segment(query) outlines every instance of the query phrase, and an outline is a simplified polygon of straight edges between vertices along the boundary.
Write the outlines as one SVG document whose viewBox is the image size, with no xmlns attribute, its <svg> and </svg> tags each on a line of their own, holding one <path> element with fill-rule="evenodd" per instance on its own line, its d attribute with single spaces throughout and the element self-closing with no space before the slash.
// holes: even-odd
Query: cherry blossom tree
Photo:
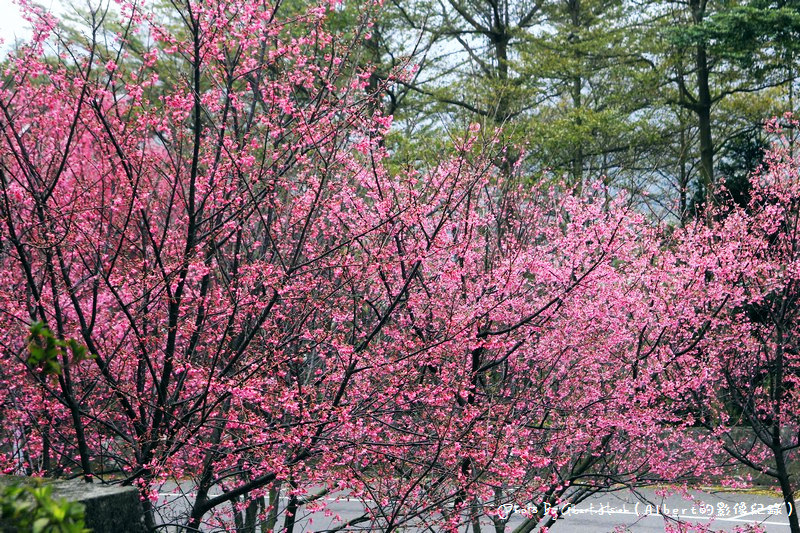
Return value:
<svg viewBox="0 0 800 533">
<path fill-rule="evenodd" d="M 319 309 L 347 309 L 368 295 L 381 250 L 362 240 L 397 219 L 401 211 L 373 196 L 372 145 L 389 120 L 369 113 L 370 97 L 363 91 L 368 75 L 353 71 L 345 41 L 324 30 L 325 5 L 298 14 L 279 3 L 201 3 L 174 5 L 170 15 L 182 23 L 165 25 L 134 3 L 120 5 L 120 32 L 114 35 L 103 22 L 109 11 L 92 10 L 85 39 L 59 39 L 51 16 L 28 7 L 36 33 L 32 43 L 9 60 L 2 93 L 3 129 L 2 165 L 3 223 L 5 380 L 18 380 L 26 366 L 28 378 L 5 398 L 14 443 L 7 469 L 58 475 L 80 472 L 87 479 L 105 475 L 104 459 L 146 494 L 158 480 L 192 471 L 198 479 L 192 524 L 218 505 L 271 482 L 308 458 L 333 421 L 356 368 L 355 357 L 377 337 L 402 295 L 386 305 L 379 320 L 358 314 L 359 324 L 326 330 L 333 317 Z M 62 353 L 55 373 L 27 356 L 24 328 L 33 321 L 45 325 L 58 340 L 77 339 L 92 356 L 82 361 Z M 236 490 L 209 502 L 210 486 L 233 476 L 246 480 Z M 342 267 L 373 269 L 353 283 Z M 281 448 L 279 456 L 246 453 L 250 449 Z M 168 84 L 160 82 L 158 71 L 178 70 Z M 305 402 L 318 401 L 319 412 Z"/>
<path fill-rule="evenodd" d="M 798 177 L 799 162 L 792 150 L 792 138 L 780 137 L 781 129 L 777 120 L 767 127 L 778 139 L 766 155 L 764 166 L 752 175 L 750 181 L 751 200 L 745 208 L 731 202 L 713 210 L 710 224 L 700 224 L 685 231 L 677 257 L 684 272 L 685 285 L 693 287 L 683 295 L 695 311 L 690 330 L 696 340 L 680 361 L 667 371 L 667 379 L 674 379 L 677 374 L 692 374 L 696 380 L 691 389 L 681 400 L 682 410 L 716 439 L 731 461 L 773 479 L 782 492 L 792 533 L 800 532 L 795 504 L 796 476 L 788 467 L 796 461 L 800 440 L 800 401 L 797 384 L 800 373 L 800 351 L 798 347 L 798 253 L 797 249 L 800 184 Z M 793 130 L 799 124 L 789 116 L 786 121 Z"/>
</svg>

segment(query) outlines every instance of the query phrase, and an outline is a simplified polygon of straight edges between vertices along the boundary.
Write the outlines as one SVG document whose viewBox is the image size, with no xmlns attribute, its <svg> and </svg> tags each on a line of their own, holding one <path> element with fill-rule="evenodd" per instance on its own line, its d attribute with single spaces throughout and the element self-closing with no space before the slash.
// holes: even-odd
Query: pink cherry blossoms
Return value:
<svg viewBox="0 0 800 533">
<path fill-rule="evenodd" d="M 748 209 L 717 208 L 712 220 L 669 233 L 599 186 L 577 194 L 560 187 L 533 187 L 493 164 L 502 148 L 490 132 L 470 126 L 437 164 L 397 169 L 382 140 L 392 124 L 369 89 L 370 73 L 353 52 L 369 27 L 339 33 L 325 23 L 335 3 L 299 8 L 253 0 L 199 0 L 153 11 L 126 1 L 119 6 L 119 33 L 110 35 L 95 11 L 85 42 L 52 39 L 56 23 L 32 10 L 37 32 L 33 42 L 8 58 L 0 92 L 0 415 L 0 470 L 8 474 L 67 476 L 137 485 L 142 492 L 150 528 L 159 524 L 156 490 L 167 480 L 190 484 L 193 498 L 180 520 L 188 526 L 233 527 L 229 514 L 255 507 L 266 521 L 282 489 L 290 496 L 285 529 L 301 506 L 324 508 L 313 493 L 344 491 L 369 503 L 361 519 L 387 531 L 416 523 L 453 532 L 507 502 L 577 503 L 600 490 L 665 481 L 682 483 L 722 475 L 730 458 L 771 474 L 791 497 L 785 465 L 798 446 L 797 258 L 798 163 L 788 152 L 774 151 L 767 167 L 753 178 L 753 199 Z M 37 322 L 59 340 L 86 347 L 86 358 L 57 350 L 57 369 L 30 358 L 40 339 L 29 332 Z M 557 517 L 541 513 L 528 518 L 527 528 L 552 527 Z"/>
</svg>

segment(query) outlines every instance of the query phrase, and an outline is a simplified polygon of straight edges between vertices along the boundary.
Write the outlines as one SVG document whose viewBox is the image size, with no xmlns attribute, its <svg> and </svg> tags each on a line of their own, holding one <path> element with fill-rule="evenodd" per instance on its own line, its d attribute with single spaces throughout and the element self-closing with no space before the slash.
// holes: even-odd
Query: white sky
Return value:
<svg viewBox="0 0 800 533">
<path fill-rule="evenodd" d="M 14 42 L 15 38 L 26 38 L 30 35 L 30 31 L 26 27 L 27 24 L 20 15 L 19 8 L 12 0 L 0 0 L 0 37 L 4 42 L 1 46 L 3 51 L 7 50 L 10 45 Z"/>
<path fill-rule="evenodd" d="M 30 29 L 27 22 L 21 17 L 19 7 L 14 0 L 0 0 L 0 38 L 4 42 L 0 46 L 0 51 L 4 55 L 10 48 L 16 39 L 26 39 L 30 37 Z M 62 0 L 34 0 L 34 2 L 51 10 L 58 11 L 62 4 Z"/>
</svg>

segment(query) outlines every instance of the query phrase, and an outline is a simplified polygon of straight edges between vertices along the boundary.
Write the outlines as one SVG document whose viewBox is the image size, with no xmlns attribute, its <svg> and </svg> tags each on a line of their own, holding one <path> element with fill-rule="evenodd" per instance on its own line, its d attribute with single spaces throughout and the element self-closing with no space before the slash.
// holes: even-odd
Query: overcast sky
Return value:
<svg viewBox="0 0 800 533">
<path fill-rule="evenodd" d="M 15 38 L 26 38 L 31 34 L 26 28 L 27 24 L 20 15 L 18 6 L 11 0 L 0 0 L 0 37 L 4 42 L 2 46 L 3 51 L 7 50 L 9 45 L 14 42 Z"/>
<path fill-rule="evenodd" d="M 26 21 L 21 17 L 19 8 L 15 1 L 11 0 L 0 0 L 0 38 L 4 41 L 1 48 L 3 52 L 7 51 L 16 38 L 27 39 L 30 35 L 30 30 Z M 50 9 L 58 8 L 62 0 L 34 0 L 37 4 L 42 5 Z"/>
</svg>

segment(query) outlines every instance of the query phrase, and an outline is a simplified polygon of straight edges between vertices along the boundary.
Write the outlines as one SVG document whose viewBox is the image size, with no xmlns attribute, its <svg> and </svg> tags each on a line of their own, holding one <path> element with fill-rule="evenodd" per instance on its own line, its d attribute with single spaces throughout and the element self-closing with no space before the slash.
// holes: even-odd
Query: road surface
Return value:
<svg viewBox="0 0 800 533">
<path fill-rule="evenodd" d="M 706 525 L 716 532 L 730 532 L 747 524 L 759 524 L 768 533 L 789 533 L 787 512 L 779 497 L 738 492 L 692 491 L 691 499 L 678 495 L 660 497 L 653 489 L 639 489 L 638 495 L 625 491 L 595 495 L 577 506 L 564 511 L 563 516 L 551 529 L 551 533 L 659 533 L 663 532 L 667 521 L 679 521 Z M 296 518 L 295 533 L 321 532 L 333 530 L 355 532 L 378 532 L 383 530 L 365 523 L 342 530 L 336 529 L 346 522 L 364 514 L 363 502 L 347 499 L 346 494 L 340 493 L 324 498 L 325 509 L 314 512 L 301 511 Z M 179 495 L 175 484 L 162 486 L 158 504 L 163 507 L 162 517 L 165 522 L 182 523 L 181 516 L 185 516 L 191 494 Z M 498 512 L 507 517 L 506 532 L 511 532 L 524 521 L 526 509 L 507 506 Z M 494 533 L 494 528 L 489 517 L 481 520 L 483 533 Z M 396 531 L 415 533 L 432 530 L 418 526 L 407 526 Z M 281 508 L 278 524 L 282 527 L 284 514 Z M 189 531 L 170 527 L 161 531 Z M 222 531 L 205 527 L 204 531 Z M 287 498 L 283 497 L 281 502 L 285 505 Z"/>
</svg>

